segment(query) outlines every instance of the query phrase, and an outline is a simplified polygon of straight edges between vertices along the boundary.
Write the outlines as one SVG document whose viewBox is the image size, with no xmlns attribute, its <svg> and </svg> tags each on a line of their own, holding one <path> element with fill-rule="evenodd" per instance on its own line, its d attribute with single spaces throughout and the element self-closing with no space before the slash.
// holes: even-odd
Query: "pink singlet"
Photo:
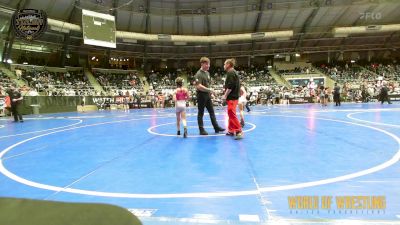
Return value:
<svg viewBox="0 0 400 225">
<path fill-rule="evenodd" d="M 185 111 L 186 107 L 186 101 L 188 98 L 188 96 L 186 92 L 181 89 L 182 90 L 177 90 L 176 95 L 176 112 L 180 112 Z"/>
</svg>

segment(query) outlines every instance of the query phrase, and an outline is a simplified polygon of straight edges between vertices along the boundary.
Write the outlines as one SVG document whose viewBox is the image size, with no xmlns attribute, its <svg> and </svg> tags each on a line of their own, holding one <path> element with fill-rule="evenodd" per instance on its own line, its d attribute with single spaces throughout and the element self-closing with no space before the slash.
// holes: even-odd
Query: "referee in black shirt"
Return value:
<svg viewBox="0 0 400 225">
<path fill-rule="evenodd" d="M 208 135 L 204 128 L 203 118 L 204 112 L 204 108 L 207 108 L 208 113 L 209 113 L 212 124 L 216 133 L 226 131 L 222 128 L 217 123 L 212 103 L 211 99 L 212 89 L 209 88 L 210 79 L 210 75 L 208 71 L 210 66 L 210 61 L 207 57 L 203 57 L 200 59 L 201 67 L 198 71 L 195 76 L 195 82 L 197 93 L 198 117 L 198 123 L 200 135 Z"/>
</svg>

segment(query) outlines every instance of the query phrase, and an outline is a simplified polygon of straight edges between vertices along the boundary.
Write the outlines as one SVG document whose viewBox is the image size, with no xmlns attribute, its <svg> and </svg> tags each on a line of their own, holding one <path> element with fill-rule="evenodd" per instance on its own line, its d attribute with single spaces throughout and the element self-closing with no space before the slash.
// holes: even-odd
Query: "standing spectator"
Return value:
<svg viewBox="0 0 400 225">
<path fill-rule="evenodd" d="M 138 109 L 141 109 L 141 94 L 140 93 L 136 93 L 134 96 L 134 100 L 135 99 L 138 106 Z"/>
<path fill-rule="evenodd" d="M 250 94 L 246 96 L 246 102 L 245 106 L 247 110 L 247 112 L 250 112 L 251 110 L 249 106 L 250 104 L 250 99 L 253 93 L 254 92 L 250 92 Z"/>
<path fill-rule="evenodd" d="M 247 93 L 246 88 L 243 82 L 242 83 L 240 87 L 240 96 L 238 101 L 240 117 L 240 122 L 242 129 L 245 125 L 244 116 L 244 106 L 248 107 L 247 104 Z"/>
<path fill-rule="evenodd" d="M 21 94 L 18 90 L 13 84 L 10 88 L 9 93 L 10 98 L 11 102 L 11 110 L 14 117 L 14 122 L 24 122 L 20 110 L 22 103 L 23 98 Z"/>
<path fill-rule="evenodd" d="M 165 96 L 161 93 L 163 92 L 159 92 L 157 98 L 158 106 L 156 107 L 160 108 L 164 108 L 164 106 Z"/>
<path fill-rule="evenodd" d="M 392 104 L 390 100 L 388 92 L 389 92 L 389 87 L 388 89 L 387 83 L 385 80 L 383 83 L 383 87 L 381 89 L 380 94 L 380 98 L 381 104 L 383 104 L 385 100 L 386 102 L 387 100 L 388 104 Z"/>
<path fill-rule="evenodd" d="M 335 83 L 334 90 L 333 97 L 335 104 L 335 106 L 339 106 L 341 105 L 340 96 L 340 88 L 337 83 Z"/>
<path fill-rule="evenodd" d="M 321 106 L 326 106 L 326 101 L 325 92 L 325 88 L 322 84 L 319 88 L 319 95 Z"/>
</svg>

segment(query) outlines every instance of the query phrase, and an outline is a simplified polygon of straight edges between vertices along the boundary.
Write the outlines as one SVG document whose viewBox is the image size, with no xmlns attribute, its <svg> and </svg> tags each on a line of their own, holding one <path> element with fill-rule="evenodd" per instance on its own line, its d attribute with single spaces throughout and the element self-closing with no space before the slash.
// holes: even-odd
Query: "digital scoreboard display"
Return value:
<svg viewBox="0 0 400 225">
<path fill-rule="evenodd" d="M 82 10 L 82 24 L 84 44 L 91 45 L 106 47 L 111 48 L 116 48 L 116 34 L 115 17 L 108 14 L 104 14 L 86 10 Z"/>
</svg>

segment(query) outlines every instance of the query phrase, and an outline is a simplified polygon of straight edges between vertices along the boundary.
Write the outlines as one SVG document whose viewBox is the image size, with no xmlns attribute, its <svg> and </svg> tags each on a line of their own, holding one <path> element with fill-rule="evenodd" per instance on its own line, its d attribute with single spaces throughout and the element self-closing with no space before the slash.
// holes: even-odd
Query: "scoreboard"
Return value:
<svg viewBox="0 0 400 225">
<path fill-rule="evenodd" d="M 84 44 L 99 46 L 111 48 L 116 48 L 116 34 L 115 17 L 108 14 L 104 14 L 86 10 L 82 10 L 82 24 Z"/>
</svg>

